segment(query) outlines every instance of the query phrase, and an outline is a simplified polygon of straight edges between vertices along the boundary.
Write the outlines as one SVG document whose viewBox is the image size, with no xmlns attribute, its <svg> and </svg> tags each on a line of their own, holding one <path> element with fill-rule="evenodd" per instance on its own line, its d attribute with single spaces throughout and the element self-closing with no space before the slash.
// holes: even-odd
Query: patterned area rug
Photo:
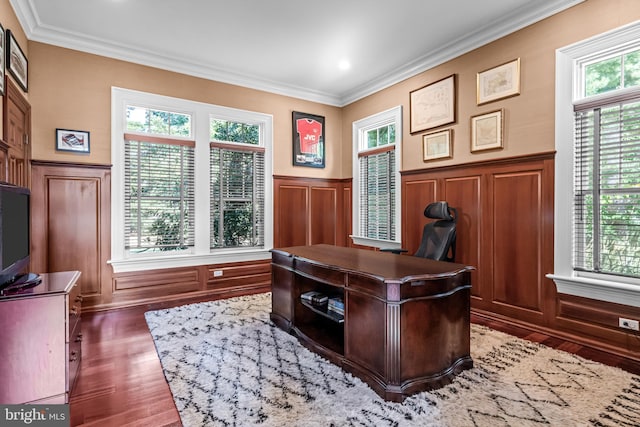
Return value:
<svg viewBox="0 0 640 427">
<path fill-rule="evenodd" d="M 364 383 L 301 346 L 295 338 L 275 327 L 269 320 L 271 298 L 268 293 L 149 312 L 145 314 L 168 382 L 184 426 L 405 426 L 518 426 L 640 426 L 640 378 L 626 372 L 476 325 L 472 325 L 471 346 L 475 367 L 462 373 L 449 385 L 435 391 L 421 393 L 408 398 L 402 404 L 385 402 Z"/>
</svg>

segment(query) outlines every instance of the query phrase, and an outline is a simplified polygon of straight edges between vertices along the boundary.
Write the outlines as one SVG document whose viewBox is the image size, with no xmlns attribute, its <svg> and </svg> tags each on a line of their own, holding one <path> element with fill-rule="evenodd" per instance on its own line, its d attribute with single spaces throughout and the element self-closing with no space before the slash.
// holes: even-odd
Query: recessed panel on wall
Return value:
<svg viewBox="0 0 640 427">
<path fill-rule="evenodd" d="M 311 238 L 310 244 L 330 244 L 335 245 L 337 242 L 337 217 L 338 213 L 337 198 L 337 188 L 323 187 L 311 187 L 310 192 L 310 218 Z"/>
<path fill-rule="evenodd" d="M 415 253 L 420 245 L 423 227 L 429 221 L 423 214 L 425 207 L 430 203 L 436 201 L 438 196 L 436 179 L 430 179 L 426 180 L 420 180 L 404 182 L 402 200 L 402 214 L 403 246 L 407 249 L 409 254 Z"/>
<path fill-rule="evenodd" d="M 77 270 L 81 272 L 80 283 L 83 296 L 100 294 L 101 272 L 100 257 L 95 255 L 100 253 L 100 227 L 99 223 L 100 213 L 100 179 L 77 177 L 73 178 L 65 177 L 49 176 L 46 180 L 47 232 L 47 263 L 46 272 Z"/>
<path fill-rule="evenodd" d="M 275 247 L 281 247 L 298 246 L 307 244 L 308 226 L 308 187 L 298 186 L 289 186 L 283 185 L 278 187 L 276 202 L 278 203 L 276 214 L 279 216 L 276 219 L 278 225 L 278 229 L 274 235 Z"/>
<path fill-rule="evenodd" d="M 541 311 L 542 292 L 541 287 L 544 275 L 542 268 L 542 179 L 541 171 L 525 171 L 517 173 L 493 174 L 493 239 L 494 243 L 493 258 L 493 301 L 534 311 Z"/>
<path fill-rule="evenodd" d="M 449 178 L 444 180 L 445 185 L 444 198 L 452 208 L 456 209 L 457 216 L 456 229 L 456 250 L 454 262 L 470 265 L 478 269 L 482 261 L 482 253 L 480 249 L 482 216 L 481 201 L 481 175 L 467 177 Z M 479 297 L 483 294 L 482 290 L 487 282 L 487 275 L 480 275 L 479 269 L 472 272 L 472 285 L 471 294 L 475 297 Z"/>
</svg>

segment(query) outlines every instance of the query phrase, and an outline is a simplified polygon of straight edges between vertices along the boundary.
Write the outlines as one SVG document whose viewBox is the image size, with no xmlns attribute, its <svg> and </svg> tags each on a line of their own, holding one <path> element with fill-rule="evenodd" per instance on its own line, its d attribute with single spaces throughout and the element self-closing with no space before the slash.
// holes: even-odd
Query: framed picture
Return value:
<svg viewBox="0 0 640 427">
<path fill-rule="evenodd" d="M 455 90 L 455 75 L 450 76 L 416 90 L 410 92 L 410 133 L 415 133 L 455 122 L 456 103 Z"/>
<path fill-rule="evenodd" d="M 294 111 L 292 116 L 293 132 L 293 165 L 321 168 L 325 168 L 325 118 L 321 116 Z"/>
<path fill-rule="evenodd" d="M 517 59 L 482 72 L 477 73 L 477 105 L 485 104 L 490 102 L 520 94 L 520 58 Z"/>
<path fill-rule="evenodd" d="M 452 157 L 452 143 L 453 129 L 448 129 L 442 131 L 430 133 L 423 136 L 423 161 L 427 161 Z"/>
<path fill-rule="evenodd" d="M 90 136 L 89 132 L 63 129 L 56 129 L 56 150 L 61 151 L 67 151 L 81 153 L 90 153 L 90 142 L 89 138 Z"/>
<path fill-rule="evenodd" d="M 501 109 L 495 111 L 471 117 L 471 152 L 500 148 L 503 148 L 503 117 L 504 111 Z"/>
<path fill-rule="evenodd" d="M 19 86 L 26 92 L 28 91 L 28 61 L 22 50 L 14 37 L 13 33 L 9 29 L 6 32 L 6 66 L 9 72 L 15 79 Z"/>
<path fill-rule="evenodd" d="M 6 66 L 5 68 L 6 61 L 5 59 L 6 55 L 6 42 L 5 31 L 2 25 L 0 23 L 0 96 L 3 96 L 5 93 L 5 72 Z"/>
</svg>

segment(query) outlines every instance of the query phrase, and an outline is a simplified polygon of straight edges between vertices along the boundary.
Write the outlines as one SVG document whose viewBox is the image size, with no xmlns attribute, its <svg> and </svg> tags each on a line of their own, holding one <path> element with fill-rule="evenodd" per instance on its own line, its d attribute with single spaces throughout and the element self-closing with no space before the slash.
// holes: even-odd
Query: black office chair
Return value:
<svg viewBox="0 0 640 427">
<path fill-rule="evenodd" d="M 420 245 L 414 256 L 422 257 L 436 260 L 453 262 L 455 258 L 457 212 L 455 208 L 449 207 L 447 201 L 438 201 L 430 204 L 425 208 L 424 213 L 425 217 L 437 220 L 428 223 L 424 226 Z M 382 251 L 390 252 L 398 254 L 402 252 L 407 252 L 407 249 L 382 249 Z"/>
</svg>

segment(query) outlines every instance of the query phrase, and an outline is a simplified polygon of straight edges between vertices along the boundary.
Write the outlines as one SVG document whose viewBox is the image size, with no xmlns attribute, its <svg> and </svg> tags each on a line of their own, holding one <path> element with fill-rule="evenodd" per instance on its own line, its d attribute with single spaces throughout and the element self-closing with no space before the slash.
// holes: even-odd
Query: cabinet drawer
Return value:
<svg viewBox="0 0 640 427">
<path fill-rule="evenodd" d="M 82 332 L 80 319 L 79 318 L 69 338 L 67 359 L 68 361 L 67 386 L 66 391 L 70 396 L 78 374 L 82 351 Z"/>
<path fill-rule="evenodd" d="M 80 288 L 79 284 L 75 284 L 69 293 L 68 300 L 68 309 L 70 326 L 74 323 L 75 319 L 79 317 L 81 313 L 82 296 L 80 293 Z"/>
</svg>

